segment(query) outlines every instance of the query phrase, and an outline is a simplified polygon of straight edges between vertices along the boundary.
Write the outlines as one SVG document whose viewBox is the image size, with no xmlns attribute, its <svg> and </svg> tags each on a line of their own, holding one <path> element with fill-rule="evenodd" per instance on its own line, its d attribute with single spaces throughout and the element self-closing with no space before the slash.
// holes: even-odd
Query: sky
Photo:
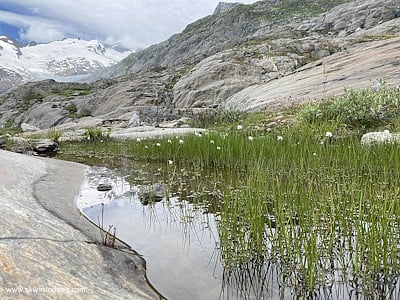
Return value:
<svg viewBox="0 0 400 300">
<path fill-rule="evenodd" d="M 33 41 L 44 43 L 69 37 L 86 39 L 88 40 L 97 39 L 108 45 L 117 45 L 129 49 L 141 49 L 167 39 L 172 35 L 180 32 L 189 24 L 212 13 L 220 0 L 0 0 L 0 35 L 6 35 L 23 42 Z M 236 0 L 231 1 L 247 4 L 256 2 L 256 0 Z"/>
</svg>

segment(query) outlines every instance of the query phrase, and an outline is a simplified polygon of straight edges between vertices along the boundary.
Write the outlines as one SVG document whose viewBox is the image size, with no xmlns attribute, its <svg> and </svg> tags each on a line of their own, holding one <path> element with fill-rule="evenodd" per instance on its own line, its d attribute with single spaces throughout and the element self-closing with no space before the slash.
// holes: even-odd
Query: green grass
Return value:
<svg viewBox="0 0 400 300">
<path fill-rule="evenodd" d="M 82 96 L 84 95 L 88 95 L 93 93 L 92 89 L 88 86 L 84 86 L 80 87 L 76 87 L 73 89 L 68 89 L 57 91 L 56 94 L 63 97 L 70 98 L 75 96 L 76 95 Z"/>
<path fill-rule="evenodd" d="M 377 90 L 350 91 L 344 96 L 327 102 L 289 109 L 281 114 L 273 113 L 262 113 L 239 116 L 223 128 L 220 123 L 207 134 L 199 134 L 160 140 L 141 140 L 120 142 L 93 138 L 85 142 L 65 144 L 61 146 L 62 157 L 81 161 L 89 158 L 98 162 L 107 161 L 109 165 L 121 166 L 133 161 L 143 161 L 155 163 L 167 184 L 181 197 L 196 202 L 199 198 L 216 216 L 222 263 L 229 270 L 252 262 L 261 263 L 272 261 L 279 265 L 282 272 L 296 281 L 295 292 L 304 297 L 309 297 L 321 287 L 342 281 L 352 285 L 356 284 L 366 297 L 373 297 L 377 282 L 384 284 L 400 277 L 400 147 L 395 144 L 384 144 L 371 147 L 360 146 L 360 133 L 379 128 L 399 129 L 397 124 L 400 90 L 383 85 Z M 274 120 L 278 125 L 271 129 L 265 125 Z M 196 199 L 193 195 L 207 195 Z M 286 119 L 298 121 L 289 124 Z"/>
<path fill-rule="evenodd" d="M 32 102 L 35 101 L 35 103 L 37 102 L 41 102 L 45 97 L 45 96 L 39 93 L 29 92 L 23 96 L 22 101 L 20 104 L 22 109 L 25 111 L 29 109 L 33 104 Z"/>
<path fill-rule="evenodd" d="M 369 128 L 374 128 L 380 126 L 389 125 L 392 123 L 397 123 L 400 116 L 400 88 L 390 88 L 383 79 L 379 89 L 375 91 L 371 89 L 357 90 L 347 90 L 345 96 L 333 98 L 331 100 L 305 106 L 300 112 L 300 117 L 305 121 L 309 123 L 318 123 L 332 120 L 351 127 L 364 129 Z"/>
</svg>

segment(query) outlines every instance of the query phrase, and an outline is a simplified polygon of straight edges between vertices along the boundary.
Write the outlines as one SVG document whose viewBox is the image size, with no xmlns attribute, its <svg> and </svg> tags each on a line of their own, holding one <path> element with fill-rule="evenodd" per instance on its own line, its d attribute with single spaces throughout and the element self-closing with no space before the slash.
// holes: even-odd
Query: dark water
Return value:
<svg viewBox="0 0 400 300">
<path fill-rule="evenodd" d="M 279 270 L 277 265 L 271 261 L 260 264 L 249 264 L 228 270 L 223 269 L 218 248 L 218 235 L 214 215 L 206 212 L 205 208 L 195 206 L 177 197 L 164 198 L 161 202 L 148 205 L 141 205 L 137 192 L 137 186 L 130 185 L 124 177 L 104 168 L 90 168 L 86 181 L 77 200 L 77 205 L 89 219 L 98 224 L 103 223 L 103 228 L 108 229 L 110 225 L 116 228 L 117 236 L 144 257 L 147 263 L 147 275 L 152 284 L 166 297 L 173 300 L 200 299 L 356 299 L 400 299 L 400 281 L 395 281 L 390 291 L 385 284 L 375 298 L 363 297 L 357 289 L 348 284 L 331 284 L 312 294 L 303 295 L 301 286 L 296 286 L 296 280 Z M 113 190 L 108 192 L 97 192 L 98 183 L 112 183 Z"/>
</svg>

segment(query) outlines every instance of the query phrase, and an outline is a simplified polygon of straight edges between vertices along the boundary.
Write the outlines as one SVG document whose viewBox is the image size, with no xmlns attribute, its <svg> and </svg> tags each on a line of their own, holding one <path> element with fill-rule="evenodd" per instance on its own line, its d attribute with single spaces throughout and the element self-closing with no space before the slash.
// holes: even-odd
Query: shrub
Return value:
<svg viewBox="0 0 400 300">
<path fill-rule="evenodd" d="M 202 127 L 206 128 L 211 126 L 220 125 L 224 125 L 239 122 L 242 117 L 243 117 L 243 113 L 237 110 L 225 110 L 219 111 L 211 110 L 207 110 L 194 116 L 194 120 L 192 125 L 196 127 Z"/>
<path fill-rule="evenodd" d="M 391 88 L 382 80 L 381 85 L 379 89 L 375 90 L 370 89 L 358 90 L 351 89 L 346 91 L 344 96 L 334 98 L 328 101 L 311 104 L 307 105 L 300 110 L 300 118 L 307 123 L 312 123 L 330 121 L 336 121 L 352 127 L 371 128 L 377 127 L 388 124 L 394 118 L 399 117 L 400 99 L 400 88 Z"/>
<path fill-rule="evenodd" d="M 85 136 L 86 136 L 88 141 L 93 142 L 103 141 L 110 138 L 110 133 L 108 132 L 104 132 L 101 127 L 97 127 L 95 128 L 88 128 L 86 132 L 85 131 Z"/>
</svg>

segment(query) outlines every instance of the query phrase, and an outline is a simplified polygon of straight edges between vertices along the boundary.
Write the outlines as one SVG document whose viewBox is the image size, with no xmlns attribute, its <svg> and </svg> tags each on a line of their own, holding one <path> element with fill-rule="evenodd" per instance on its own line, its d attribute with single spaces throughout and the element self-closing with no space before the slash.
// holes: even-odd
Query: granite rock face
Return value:
<svg viewBox="0 0 400 300">
<path fill-rule="evenodd" d="M 102 246 L 98 229 L 81 215 L 73 203 L 74 196 L 78 193 L 83 177 L 85 166 L 77 164 L 45 159 L 39 159 L 9 152 L 0 151 L 0 169 L 2 173 L 0 177 L 0 204 L 2 208 L 0 246 L 0 299 L 105 299 L 163 299 L 149 284 L 145 276 L 145 264 L 141 257 L 122 244 L 117 245 L 118 249 Z"/>
<path fill-rule="evenodd" d="M 223 2 L 219 2 L 213 13 L 215 15 L 217 15 L 225 12 L 235 7 L 236 6 L 240 5 L 240 3 L 235 3 Z"/>
<path fill-rule="evenodd" d="M 267 108 L 276 108 L 285 107 L 296 104 L 328 98 L 334 95 L 342 95 L 345 91 L 344 87 L 363 88 L 378 86 L 381 78 L 385 76 L 388 84 L 395 86 L 400 84 L 397 65 L 399 59 L 400 37 L 387 40 L 356 44 L 346 50 L 327 57 L 319 61 L 308 64 L 297 70 L 293 73 L 273 81 L 267 83 L 254 85 L 239 92 L 227 99 L 222 105 L 223 109 L 234 110 L 258 111 Z"/>
</svg>

